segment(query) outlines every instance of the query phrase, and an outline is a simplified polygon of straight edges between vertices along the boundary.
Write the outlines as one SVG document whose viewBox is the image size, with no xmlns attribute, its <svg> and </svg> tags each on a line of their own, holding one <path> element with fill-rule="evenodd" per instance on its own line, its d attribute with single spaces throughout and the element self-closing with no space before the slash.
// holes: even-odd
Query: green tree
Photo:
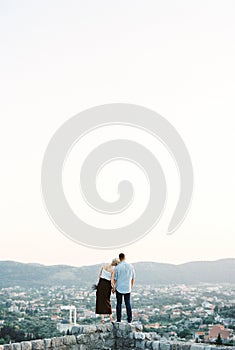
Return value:
<svg viewBox="0 0 235 350">
<path fill-rule="evenodd" d="M 222 343 L 222 341 L 220 333 L 219 332 L 217 339 L 216 338 L 216 343 L 217 345 L 221 345 Z"/>
</svg>

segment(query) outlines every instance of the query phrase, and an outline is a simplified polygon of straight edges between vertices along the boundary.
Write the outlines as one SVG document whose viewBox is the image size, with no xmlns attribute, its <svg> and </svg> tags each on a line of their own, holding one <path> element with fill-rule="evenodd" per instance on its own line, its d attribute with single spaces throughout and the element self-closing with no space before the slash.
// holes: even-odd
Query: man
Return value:
<svg viewBox="0 0 235 350">
<path fill-rule="evenodd" d="M 113 288 L 116 290 L 116 298 L 117 302 L 116 306 L 117 322 L 121 322 L 122 307 L 122 303 L 123 297 L 124 296 L 125 305 L 126 307 L 127 316 L 127 320 L 130 324 L 132 320 L 132 311 L 130 301 L 130 296 L 133 285 L 134 285 L 135 275 L 134 267 L 130 264 L 126 263 L 125 259 L 125 255 L 122 253 L 120 253 L 119 256 L 120 263 L 115 267 L 115 272 L 114 277 L 112 281 Z"/>
</svg>

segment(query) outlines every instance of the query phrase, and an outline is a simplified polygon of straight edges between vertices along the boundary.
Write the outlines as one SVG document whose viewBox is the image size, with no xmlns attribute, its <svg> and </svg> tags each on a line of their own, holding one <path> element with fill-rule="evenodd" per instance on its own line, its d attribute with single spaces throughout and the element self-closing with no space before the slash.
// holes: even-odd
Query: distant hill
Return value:
<svg viewBox="0 0 235 350">
<path fill-rule="evenodd" d="M 177 284 L 182 283 L 186 284 L 209 283 L 235 283 L 235 259 L 222 259 L 224 260 L 191 262 L 178 265 L 149 262 L 140 262 L 133 264 L 136 271 L 136 283 L 141 284 L 150 284 L 154 285 L 171 284 Z M 70 286 L 74 285 L 83 286 L 90 286 L 96 282 L 100 265 L 77 267 L 62 265 L 47 266 L 39 264 L 28 264 L 11 261 L 0 261 L 0 287 L 19 286 L 26 286 L 30 287 L 41 286 L 64 285 Z"/>
</svg>

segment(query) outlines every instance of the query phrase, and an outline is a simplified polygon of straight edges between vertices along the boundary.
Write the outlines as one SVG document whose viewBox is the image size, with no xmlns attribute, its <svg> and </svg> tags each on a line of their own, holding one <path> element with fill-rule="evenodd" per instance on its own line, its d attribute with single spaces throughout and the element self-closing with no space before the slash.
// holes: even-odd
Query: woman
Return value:
<svg viewBox="0 0 235 350">
<path fill-rule="evenodd" d="M 109 314 L 110 318 L 110 322 L 113 322 L 112 314 L 112 310 L 110 301 L 111 291 L 112 289 L 111 284 L 111 280 L 114 273 L 114 267 L 118 265 L 119 261 L 118 259 L 113 259 L 111 263 L 112 264 L 106 264 L 102 266 L 99 272 L 98 282 L 96 294 L 96 314 L 100 314 L 101 316 L 101 322 L 104 323 L 104 316 L 105 314 Z"/>
</svg>

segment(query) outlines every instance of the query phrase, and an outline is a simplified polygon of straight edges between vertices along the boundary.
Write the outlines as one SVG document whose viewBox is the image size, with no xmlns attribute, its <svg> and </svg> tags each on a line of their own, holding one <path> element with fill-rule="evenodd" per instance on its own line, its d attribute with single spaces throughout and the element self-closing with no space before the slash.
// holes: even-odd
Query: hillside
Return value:
<svg viewBox="0 0 235 350">
<path fill-rule="evenodd" d="M 186 284 L 209 283 L 235 283 L 235 259 L 222 259 L 224 260 L 191 262 L 179 265 L 167 264 L 152 262 L 140 262 L 133 264 L 136 271 L 136 283 L 141 284 L 151 284 L 155 285 L 164 284 L 175 284 L 182 283 Z M 98 272 L 100 265 L 77 267 L 62 265 L 49 266 L 38 264 L 28 264 L 11 261 L 0 261 L 0 287 L 18 286 L 26 286 L 30 287 L 48 285 L 77 285 L 82 286 L 91 285 L 96 282 Z"/>
</svg>

